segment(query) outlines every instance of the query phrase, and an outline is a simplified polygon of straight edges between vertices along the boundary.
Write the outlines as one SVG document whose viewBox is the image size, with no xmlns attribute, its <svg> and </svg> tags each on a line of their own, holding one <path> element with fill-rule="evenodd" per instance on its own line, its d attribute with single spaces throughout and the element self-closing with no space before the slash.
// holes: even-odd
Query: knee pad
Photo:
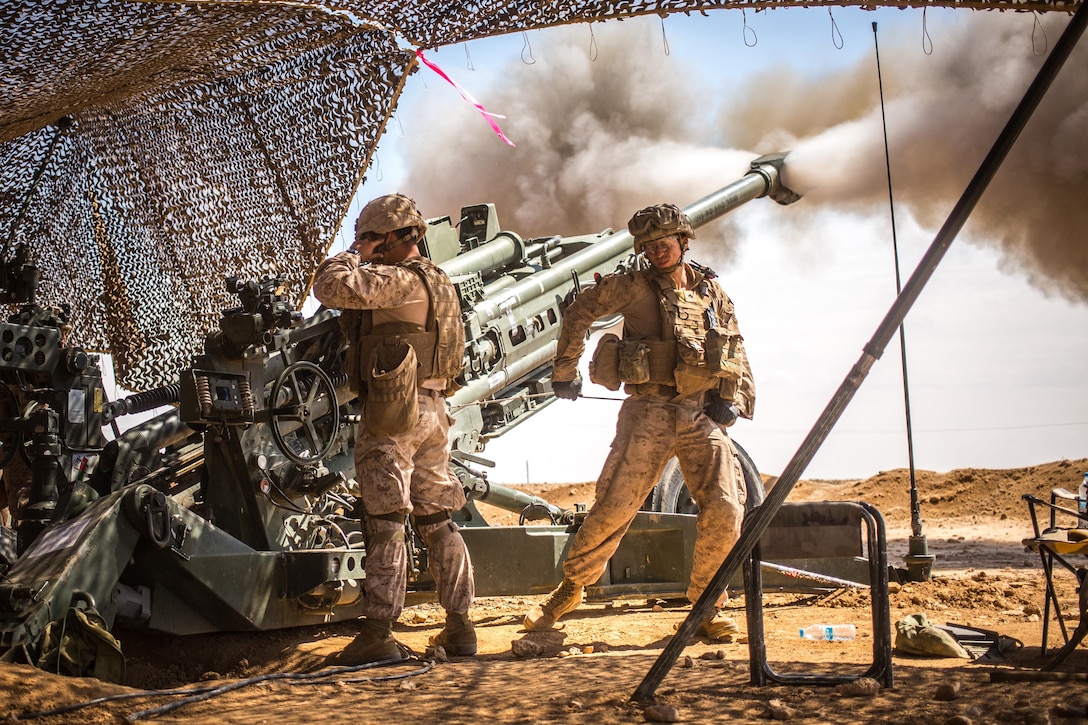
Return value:
<svg viewBox="0 0 1088 725">
<path fill-rule="evenodd" d="M 459 532 L 459 528 L 456 523 L 451 520 L 447 511 L 442 513 L 423 517 L 415 517 L 416 529 L 430 550 L 435 550 L 449 537 Z"/>
<path fill-rule="evenodd" d="M 405 517 L 400 514 L 389 514 L 378 516 L 363 515 L 363 522 L 365 542 L 368 547 L 373 547 L 388 542 L 405 542 Z"/>
</svg>

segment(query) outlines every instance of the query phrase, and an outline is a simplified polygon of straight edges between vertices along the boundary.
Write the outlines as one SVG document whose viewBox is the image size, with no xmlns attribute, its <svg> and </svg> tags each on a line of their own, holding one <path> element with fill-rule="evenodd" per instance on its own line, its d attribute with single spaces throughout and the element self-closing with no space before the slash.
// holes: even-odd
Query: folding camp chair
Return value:
<svg viewBox="0 0 1088 725">
<path fill-rule="evenodd" d="M 1078 517 L 1077 511 L 1067 507 L 1059 501 L 1075 500 L 1077 496 L 1064 489 L 1053 489 L 1049 502 L 1027 493 L 1022 498 L 1028 503 L 1034 537 L 1022 540 L 1026 547 L 1039 553 L 1046 581 L 1041 650 L 1041 657 L 1047 657 L 1050 613 L 1051 606 L 1063 637 L 1064 644 L 1051 659 L 1041 668 L 1045 671 L 1052 670 L 1061 664 L 1088 634 L 1088 567 L 1083 563 L 1074 564 L 1074 557 L 1088 556 L 1088 529 Z M 1072 574 L 1077 580 L 1079 619 L 1077 627 L 1070 633 L 1066 625 L 1067 614 L 1062 611 L 1054 586 L 1055 562 Z M 1049 526 L 1041 530 L 1037 508 L 1049 513 Z M 1075 523 L 1068 527 L 1058 526 L 1058 516 L 1072 516 Z"/>
</svg>

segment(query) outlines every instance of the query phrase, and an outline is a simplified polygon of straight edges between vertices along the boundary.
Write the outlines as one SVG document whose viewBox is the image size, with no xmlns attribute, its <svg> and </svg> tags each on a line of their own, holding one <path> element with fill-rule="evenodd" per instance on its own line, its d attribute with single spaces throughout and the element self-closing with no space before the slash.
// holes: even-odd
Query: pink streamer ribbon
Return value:
<svg viewBox="0 0 1088 725">
<path fill-rule="evenodd" d="M 415 54 L 419 60 L 456 89 L 463 98 L 474 106 L 501 139 L 512 148 L 517 145 L 508 138 L 493 119 L 496 118 L 505 119 L 506 116 L 489 112 L 466 90 L 450 77 L 440 68 L 425 57 L 422 50 L 416 50 Z"/>
</svg>

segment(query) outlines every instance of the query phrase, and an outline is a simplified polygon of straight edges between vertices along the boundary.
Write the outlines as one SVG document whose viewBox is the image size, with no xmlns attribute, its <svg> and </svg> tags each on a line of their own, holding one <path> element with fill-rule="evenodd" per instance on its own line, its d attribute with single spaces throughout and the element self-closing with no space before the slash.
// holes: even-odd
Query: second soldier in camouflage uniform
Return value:
<svg viewBox="0 0 1088 725">
<path fill-rule="evenodd" d="M 456 291 L 443 271 L 419 253 L 418 245 L 428 226 L 409 197 L 391 194 L 371 201 L 357 218 L 353 248 L 325 260 L 314 275 L 313 294 L 327 307 L 342 309 L 341 323 L 350 341 L 347 365 L 350 377 L 359 388 L 364 413 L 355 450 L 356 477 L 359 484 L 366 551 L 362 632 L 337 658 L 341 665 L 406 658 L 407 654 L 392 635 L 392 625 L 403 609 L 407 582 L 406 520 L 409 515 L 416 530 L 426 543 L 430 568 L 436 583 L 439 601 L 447 612 L 446 626 L 432 641 L 456 656 L 476 654 L 476 636 L 468 612 L 474 596 L 473 572 L 465 542 L 449 513 L 466 505 L 462 485 L 449 474 L 448 435 L 450 421 L 444 401 L 463 365 L 464 333 Z"/>
<path fill-rule="evenodd" d="M 739 417 L 752 418 L 755 396 L 754 385 L 732 303 L 709 271 L 682 261 L 688 240 L 695 236 L 687 216 L 672 204 L 663 204 L 641 210 L 628 222 L 635 250 L 649 260 L 649 268 L 604 276 L 595 286 L 582 291 L 564 313 L 554 365 L 552 387 L 558 397 L 575 400 L 580 394 L 577 364 L 584 350 L 586 334 L 596 320 L 619 313 L 623 314 L 623 339 L 607 334 L 599 344 L 590 367 L 591 379 L 616 391 L 622 382 L 628 395 L 619 412 L 615 438 L 596 485 L 595 501 L 574 539 L 564 564 L 564 580 L 542 604 L 533 607 L 523 621 L 527 630 L 547 629 L 582 602 L 585 587 L 599 579 L 642 504 L 654 487 L 670 457 L 677 456 L 687 486 L 699 508 L 693 566 L 686 597 L 695 603 L 738 538 L 744 511 L 743 475 L 736 451 L 724 429 Z M 716 611 L 700 627 L 713 640 L 738 630 L 734 621 Z"/>
</svg>

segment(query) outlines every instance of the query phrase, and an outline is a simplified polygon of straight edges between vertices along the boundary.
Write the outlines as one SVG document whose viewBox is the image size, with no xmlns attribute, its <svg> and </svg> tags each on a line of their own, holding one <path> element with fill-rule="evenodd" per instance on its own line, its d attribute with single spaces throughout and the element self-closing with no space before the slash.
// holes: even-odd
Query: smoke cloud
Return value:
<svg viewBox="0 0 1088 725">
<path fill-rule="evenodd" d="M 445 103 L 409 110 L 412 129 L 429 140 L 408 152 L 406 184 L 426 214 L 445 213 L 471 203 L 494 201 L 503 227 L 525 236 L 581 234 L 623 227 L 636 209 L 663 201 L 686 205 L 743 175 L 752 159 L 764 153 L 791 150 L 783 180 L 805 198 L 775 215 L 776 223 L 799 229 L 829 211 L 886 215 L 888 196 L 880 102 L 872 60 L 818 78 L 782 67 L 741 80 L 727 91 L 707 86 L 692 69 L 662 58 L 661 34 L 649 23 L 623 23 L 597 34 L 598 60 L 590 58 L 584 29 L 565 28 L 548 34 L 534 50 L 535 64 L 510 61 L 496 87 L 472 89 L 492 110 L 504 112 L 503 131 L 519 145 L 513 150 L 479 129 L 482 122 L 474 113 L 452 114 Z M 941 53 L 922 55 L 917 42 L 880 41 L 889 143 L 896 208 L 907 208 L 922 225 L 935 231 L 947 217 L 1044 60 L 1033 53 L 1023 14 L 974 13 L 941 36 Z M 971 237 L 999 247 L 1005 270 L 1023 274 L 1040 290 L 1088 302 L 1088 133 L 1088 76 L 1077 71 L 1088 66 L 1088 48 L 1080 43 L 966 224 Z M 731 215 L 699 231 L 699 239 L 721 244 L 726 262 L 742 238 Z M 1066 18 L 1045 17 L 1052 39 L 1065 26 Z"/>
</svg>

